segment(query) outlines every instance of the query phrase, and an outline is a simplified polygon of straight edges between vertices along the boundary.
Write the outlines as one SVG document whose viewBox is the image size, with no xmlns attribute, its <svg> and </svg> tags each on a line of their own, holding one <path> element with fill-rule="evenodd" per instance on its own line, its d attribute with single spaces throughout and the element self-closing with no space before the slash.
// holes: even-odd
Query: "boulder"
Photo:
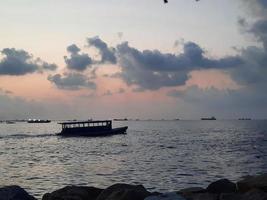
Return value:
<svg viewBox="0 0 267 200">
<path fill-rule="evenodd" d="M 63 188 L 55 191 L 51 193 L 46 193 L 42 198 L 42 200 L 95 200 L 98 196 L 103 190 L 104 189 L 94 188 L 96 187 L 77 186 L 67 186 Z"/>
<path fill-rule="evenodd" d="M 218 200 L 219 198 L 219 194 L 209 193 L 189 193 L 181 195 L 187 200 Z"/>
<path fill-rule="evenodd" d="M 235 193 L 221 194 L 220 198 L 218 199 L 223 200 L 267 200 L 267 195 L 266 193 L 262 191 L 257 189 L 254 189 L 245 193 Z"/>
<path fill-rule="evenodd" d="M 266 193 L 262 191 L 257 189 L 252 189 L 254 190 L 251 190 L 247 192 L 243 195 L 242 200 L 267 200 L 267 195 Z"/>
<path fill-rule="evenodd" d="M 242 180 L 238 182 L 237 181 L 237 185 L 238 191 L 243 192 L 250 191 L 248 190 L 255 189 L 260 189 L 266 192 L 267 192 L 267 174 L 261 174 L 263 175 L 253 176 L 248 176 L 246 177 Z"/>
<path fill-rule="evenodd" d="M 207 192 L 212 193 L 220 194 L 221 193 L 232 193 L 237 191 L 236 186 L 236 184 L 232 182 L 227 179 L 221 179 L 219 180 L 214 182 L 210 184 L 207 188 Z"/>
<path fill-rule="evenodd" d="M 101 193 L 96 200 L 144 200 L 146 197 L 151 195 L 151 193 L 146 190 L 142 185 L 137 185 L 119 184 L 115 184 L 102 191 Z"/>
<path fill-rule="evenodd" d="M 0 188 L 0 200 L 36 200 L 33 196 L 29 195 L 24 189 L 19 186 L 8 186 Z"/>
<path fill-rule="evenodd" d="M 187 188 L 179 190 L 177 193 L 180 194 L 195 193 L 202 193 L 206 192 L 206 189 L 205 189 L 201 187 L 190 187 L 192 188 Z"/>
<path fill-rule="evenodd" d="M 186 200 L 185 198 L 178 194 L 174 192 L 170 192 L 172 193 L 166 193 L 155 196 L 150 196 L 146 198 L 144 199 L 146 200 Z"/>
</svg>

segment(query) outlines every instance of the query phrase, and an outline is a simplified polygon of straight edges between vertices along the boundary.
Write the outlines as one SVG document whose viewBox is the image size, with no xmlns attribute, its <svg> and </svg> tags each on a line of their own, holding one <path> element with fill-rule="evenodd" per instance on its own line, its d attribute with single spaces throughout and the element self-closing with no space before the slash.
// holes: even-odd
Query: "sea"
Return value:
<svg viewBox="0 0 267 200">
<path fill-rule="evenodd" d="M 125 126 L 129 127 L 126 135 L 116 135 L 108 137 L 102 137 L 88 138 L 84 137 L 68 138 L 60 137 L 55 134 L 61 131 L 61 126 L 56 122 L 45 124 L 31 124 L 24 122 L 19 122 L 12 124 L 0 123 L 0 185 L 18 185 L 24 188 L 31 194 L 40 199 L 44 193 L 53 191 L 68 185 L 92 186 L 104 188 L 116 183 L 141 184 L 150 191 L 157 191 L 161 192 L 174 191 L 184 188 L 198 186 L 205 187 L 213 181 L 223 178 L 227 178 L 232 181 L 239 181 L 243 176 L 267 173 L 267 120 L 250 120 L 246 121 L 230 120 L 203 121 L 199 120 L 159 121 L 139 121 L 132 121 L 114 122 L 113 127 Z"/>
</svg>

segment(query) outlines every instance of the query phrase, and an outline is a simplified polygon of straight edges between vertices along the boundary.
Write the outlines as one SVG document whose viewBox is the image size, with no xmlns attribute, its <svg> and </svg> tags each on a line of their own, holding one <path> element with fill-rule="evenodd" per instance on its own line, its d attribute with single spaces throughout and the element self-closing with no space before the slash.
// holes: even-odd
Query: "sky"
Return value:
<svg viewBox="0 0 267 200">
<path fill-rule="evenodd" d="M 0 2 L 0 120 L 11 119 L 45 118 L 54 119 L 110 119 L 114 118 L 169 119 L 198 119 L 202 117 L 215 116 L 219 119 L 234 119 L 242 117 L 261 119 L 267 119 L 267 0 L 201 0 L 197 2 L 193 0 L 169 0 L 168 5 L 159 0 L 145 0 L 141 1 L 131 0 L 56 0 L 10 0 Z"/>
</svg>

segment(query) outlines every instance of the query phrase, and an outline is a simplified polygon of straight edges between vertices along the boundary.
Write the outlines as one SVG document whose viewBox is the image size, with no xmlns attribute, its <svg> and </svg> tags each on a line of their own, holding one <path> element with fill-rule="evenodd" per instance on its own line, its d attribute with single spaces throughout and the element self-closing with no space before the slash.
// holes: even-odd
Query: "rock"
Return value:
<svg viewBox="0 0 267 200">
<path fill-rule="evenodd" d="M 220 198 L 218 199 L 221 200 L 267 200 L 267 194 L 264 192 L 260 190 L 256 189 L 249 191 L 245 193 L 241 193 L 221 194 Z"/>
<path fill-rule="evenodd" d="M 266 192 L 267 192 L 267 174 L 263 174 L 263 175 L 254 176 L 250 176 L 246 177 L 242 180 L 238 182 L 237 181 L 237 185 L 238 191 L 243 192 L 250 191 L 248 190 L 255 189 L 260 189 Z"/>
<path fill-rule="evenodd" d="M 195 193 L 202 193 L 206 192 L 206 189 L 199 187 L 190 187 L 192 188 L 187 188 L 179 190 L 177 193 L 180 194 Z"/>
<path fill-rule="evenodd" d="M 109 187 L 103 191 L 101 193 L 96 200 L 143 200 L 148 196 L 152 194 L 146 190 L 142 185 L 136 185 L 120 184 L 116 184 Z"/>
<path fill-rule="evenodd" d="M 33 196 L 29 195 L 24 189 L 18 186 L 8 186 L 0 188 L 0 200 L 36 200 Z"/>
<path fill-rule="evenodd" d="M 212 193 L 218 193 L 216 194 L 225 193 L 232 193 L 237 191 L 236 186 L 236 184 L 232 182 L 227 179 L 222 179 L 217 181 L 216 181 L 210 184 L 207 188 L 207 192 Z"/>
<path fill-rule="evenodd" d="M 218 200 L 219 198 L 219 194 L 205 193 L 189 193 L 181 195 L 187 200 Z"/>
<path fill-rule="evenodd" d="M 241 200 L 243 198 L 242 194 L 238 193 L 224 193 L 220 195 L 219 200 Z"/>
<path fill-rule="evenodd" d="M 262 191 L 257 189 L 253 189 L 253 190 L 247 192 L 243 195 L 242 200 L 267 200 L 267 195 L 266 193 Z"/>
<path fill-rule="evenodd" d="M 42 198 L 42 200 L 95 200 L 98 196 L 103 190 L 104 189 L 94 188 L 96 187 L 77 186 L 67 186 L 63 188 L 55 191 L 51 193 L 46 193 Z"/>
<path fill-rule="evenodd" d="M 172 192 L 171 193 L 167 193 L 155 196 L 150 196 L 144 199 L 147 200 L 185 200 L 185 198 L 180 195 L 176 194 L 178 193 Z"/>
</svg>

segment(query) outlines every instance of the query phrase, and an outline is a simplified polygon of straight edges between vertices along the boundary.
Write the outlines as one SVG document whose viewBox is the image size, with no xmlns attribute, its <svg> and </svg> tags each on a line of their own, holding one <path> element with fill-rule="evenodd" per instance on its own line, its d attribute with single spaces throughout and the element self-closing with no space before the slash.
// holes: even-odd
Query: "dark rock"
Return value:
<svg viewBox="0 0 267 200">
<path fill-rule="evenodd" d="M 182 194 L 183 197 L 187 200 L 218 200 L 219 198 L 219 194 L 205 193 L 189 193 L 185 194 Z"/>
<path fill-rule="evenodd" d="M 94 188 L 96 187 L 77 186 L 67 186 L 63 188 L 55 191 L 51 193 L 46 193 L 42 198 L 42 200 L 95 200 L 98 196 L 103 190 L 104 189 Z"/>
<path fill-rule="evenodd" d="M 266 193 L 262 191 L 257 189 L 253 189 L 253 190 L 246 192 L 243 196 L 242 200 L 267 200 L 267 195 Z"/>
<path fill-rule="evenodd" d="M 179 190 L 177 193 L 180 194 L 195 193 L 202 193 L 206 192 L 206 189 L 199 187 L 190 187 L 192 188 L 187 188 Z"/>
<path fill-rule="evenodd" d="M 182 196 L 180 195 L 175 192 L 169 192 L 171 193 L 166 193 L 158 195 L 149 196 L 146 198 L 144 199 L 147 200 L 187 200 Z"/>
<path fill-rule="evenodd" d="M 225 193 L 232 193 L 237 191 L 236 186 L 236 184 L 232 182 L 227 179 L 222 179 L 217 181 L 216 181 L 210 184 L 207 188 L 207 192 L 212 193 L 218 193 L 216 194 Z"/>
<path fill-rule="evenodd" d="M 244 196 L 240 193 L 224 193 L 220 195 L 219 200 L 241 200 L 243 197 Z"/>
<path fill-rule="evenodd" d="M 220 198 L 218 199 L 221 200 L 267 200 L 267 194 L 264 192 L 260 190 L 255 189 L 250 191 L 249 191 L 245 193 L 241 193 L 221 194 Z"/>
<path fill-rule="evenodd" d="M 237 185 L 238 191 L 243 192 L 250 191 L 248 190 L 255 189 L 260 189 L 266 192 L 267 192 L 267 174 L 262 174 L 264 175 L 252 176 L 248 176 L 246 177 L 242 180 L 238 182 L 237 181 Z"/>
<path fill-rule="evenodd" d="M 0 188 L 0 200 L 36 200 L 33 196 L 29 195 L 24 189 L 18 186 L 5 186 L 7 187 Z"/>
<path fill-rule="evenodd" d="M 101 193 L 96 200 L 144 200 L 146 197 L 151 195 L 151 193 L 146 190 L 142 185 L 136 185 L 120 184 L 116 184 L 109 187 L 103 191 Z"/>
</svg>

